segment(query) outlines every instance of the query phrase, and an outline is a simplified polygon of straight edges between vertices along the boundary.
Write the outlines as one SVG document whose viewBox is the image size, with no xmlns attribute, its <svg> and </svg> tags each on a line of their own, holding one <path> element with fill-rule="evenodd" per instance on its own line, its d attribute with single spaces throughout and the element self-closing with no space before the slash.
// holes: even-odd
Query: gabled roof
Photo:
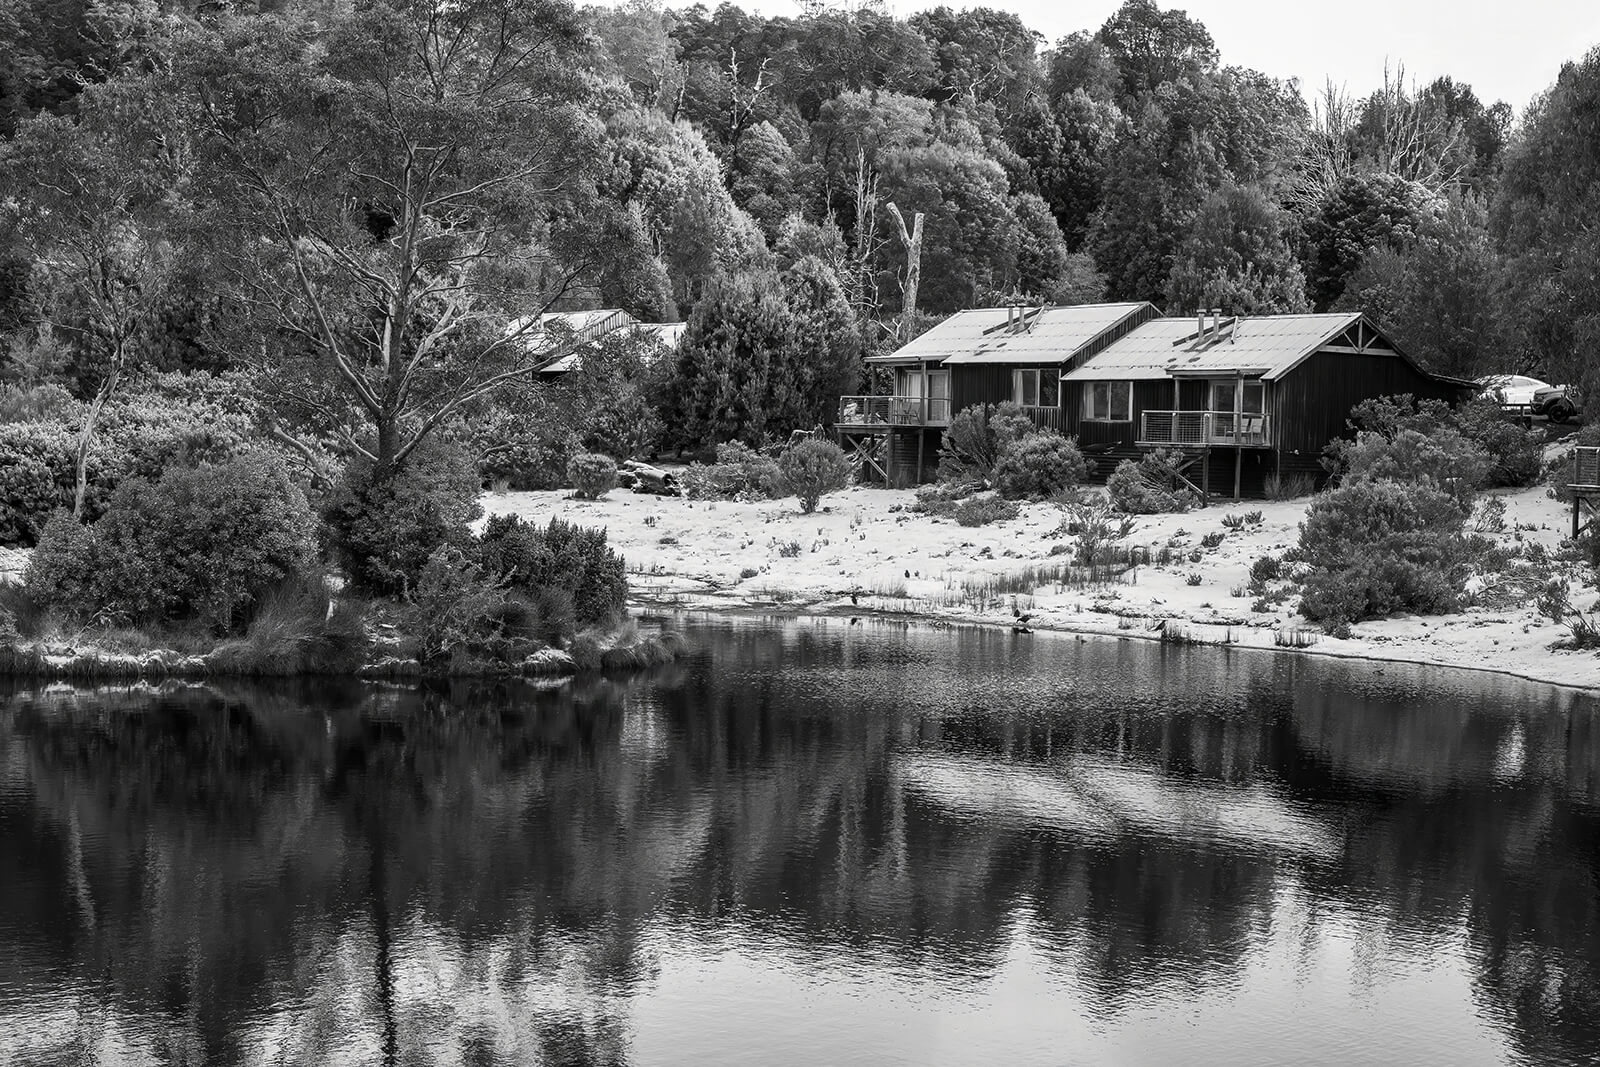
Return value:
<svg viewBox="0 0 1600 1067">
<path fill-rule="evenodd" d="M 519 340 L 524 346 L 535 347 L 543 344 L 551 330 L 570 331 L 573 350 L 541 368 L 540 374 L 558 375 L 574 368 L 581 359 L 582 351 L 609 334 L 623 330 L 630 330 L 653 337 L 669 350 L 677 345 L 686 323 L 641 323 L 623 309 L 593 309 L 573 312 L 553 312 L 541 314 L 537 324 L 530 327 L 528 318 L 514 319 L 507 327 L 507 333 L 526 331 Z"/>
<path fill-rule="evenodd" d="M 1068 362 L 1076 352 L 1142 309 L 1151 307 L 1143 302 L 1118 303 L 1022 309 L 1022 328 L 1015 332 L 1008 329 L 1008 322 L 1017 309 L 1002 307 L 958 312 L 892 353 L 869 358 L 869 362 L 888 363 L 925 362 L 949 365 L 996 363 L 1058 364 Z"/>
<path fill-rule="evenodd" d="M 1203 332 L 1194 317 L 1154 319 L 1139 326 L 1091 358 L 1087 363 L 1063 376 L 1064 380 L 1154 380 L 1188 376 L 1243 375 L 1270 380 L 1280 379 L 1315 351 L 1330 345 L 1406 359 L 1359 311 L 1321 314 L 1275 315 L 1238 319 L 1224 318 L 1214 331 L 1209 319 Z"/>
</svg>

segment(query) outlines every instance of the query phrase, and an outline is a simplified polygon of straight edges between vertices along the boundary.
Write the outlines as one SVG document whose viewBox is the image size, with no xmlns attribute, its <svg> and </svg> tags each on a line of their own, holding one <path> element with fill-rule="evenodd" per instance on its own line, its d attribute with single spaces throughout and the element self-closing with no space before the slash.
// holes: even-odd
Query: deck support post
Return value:
<svg viewBox="0 0 1600 1067">
<path fill-rule="evenodd" d="M 1209 463 L 1210 449 L 1209 444 L 1202 451 L 1201 457 L 1202 469 L 1202 506 L 1209 505 Z"/>
<path fill-rule="evenodd" d="M 918 439 L 916 482 L 919 487 L 922 483 L 924 471 L 924 454 L 926 439 L 926 427 L 919 427 L 917 431 Z"/>
</svg>

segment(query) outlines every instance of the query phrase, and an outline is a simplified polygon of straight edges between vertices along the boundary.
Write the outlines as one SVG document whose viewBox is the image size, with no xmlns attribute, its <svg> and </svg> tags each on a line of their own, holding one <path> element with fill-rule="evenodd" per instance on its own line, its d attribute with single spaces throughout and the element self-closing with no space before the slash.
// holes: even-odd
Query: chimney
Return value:
<svg viewBox="0 0 1600 1067">
<path fill-rule="evenodd" d="M 1211 322 L 1210 339 L 1213 344 L 1220 339 L 1220 322 L 1221 308 L 1213 308 L 1208 310 L 1212 317 Z"/>
<path fill-rule="evenodd" d="M 1196 337 L 1198 342 L 1203 342 L 1205 338 L 1205 313 L 1204 309 L 1197 309 L 1196 316 L 1197 328 Z"/>
</svg>

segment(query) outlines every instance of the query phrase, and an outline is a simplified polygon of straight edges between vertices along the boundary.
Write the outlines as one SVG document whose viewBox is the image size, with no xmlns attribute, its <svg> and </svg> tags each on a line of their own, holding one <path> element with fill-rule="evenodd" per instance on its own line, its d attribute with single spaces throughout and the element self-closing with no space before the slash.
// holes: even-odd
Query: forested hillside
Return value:
<svg viewBox="0 0 1600 1067">
<path fill-rule="evenodd" d="M 669 11 L 648 0 L 578 9 L 558 0 L 210 2 L 193 9 L 155 0 L 8 0 L 0 10 L 0 172 L 6 185 L 0 247 L 0 366 L 13 418 L 56 410 L 78 466 L 68 504 L 92 511 L 95 427 L 156 373 L 223 374 L 240 415 L 304 469 L 326 475 L 352 459 L 395 470 L 442 440 L 466 445 L 486 478 L 550 484 L 579 448 L 625 456 L 649 445 L 703 450 L 720 439 L 759 443 L 824 419 L 837 395 L 862 387 L 861 355 L 889 349 L 949 312 L 979 305 L 1147 299 L 1175 313 L 1211 306 L 1246 314 L 1363 307 L 1428 369 L 1461 376 L 1512 370 L 1587 382 L 1600 327 L 1600 50 L 1568 63 L 1537 100 L 1489 103 L 1452 78 L 1416 85 L 1397 66 L 1381 86 L 1305 87 L 1225 63 L 1227 45 L 1183 12 L 1129 0 L 1106 23 L 1048 42 L 1004 10 L 938 8 L 900 20 L 872 3 L 815 3 L 800 17 L 761 17 L 729 4 Z M 645 321 L 688 320 L 684 341 L 672 359 L 617 341 L 557 386 L 535 386 L 530 374 L 561 342 L 534 330 L 540 311 L 620 307 Z"/>
</svg>

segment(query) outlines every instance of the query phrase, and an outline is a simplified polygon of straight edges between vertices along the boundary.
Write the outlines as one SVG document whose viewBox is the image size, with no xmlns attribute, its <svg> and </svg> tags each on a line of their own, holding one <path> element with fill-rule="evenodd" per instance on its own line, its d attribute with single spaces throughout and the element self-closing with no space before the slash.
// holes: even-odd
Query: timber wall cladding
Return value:
<svg viewBox="0 0 1600 1067">
<path fill-rule="evenodd" d="M 1317 453 L 1330 441 L 1348 433 L 1349 411 L 1361 401 L 1387 395 L 1408 393 L 1420 398 L 1453 400 L 1455 387 L 1421 373 L 1401 358 L 1389 355 L 1318 352 L 1271 387 L 1275 445 L 1284 450 Z"/>
</svg>

